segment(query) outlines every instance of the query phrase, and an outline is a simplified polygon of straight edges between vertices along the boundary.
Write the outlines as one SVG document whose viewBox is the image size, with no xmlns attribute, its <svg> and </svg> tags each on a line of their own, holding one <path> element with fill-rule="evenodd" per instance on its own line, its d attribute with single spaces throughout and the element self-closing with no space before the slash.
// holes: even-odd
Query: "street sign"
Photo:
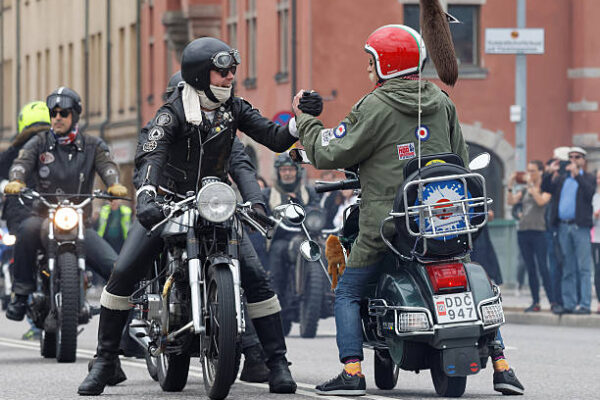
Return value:
<svg viewBox="0 0 600 400">
<path fill-rule="evenodd" d="M 544 54 L 545 50 L 545 32 L 543 28 L 487 28 L 485 31 L 485 52 L 488 54 Z"/>
<path fill-rule="evenodd" d="M 278 113 L 273 117 L 272 121 L 276 123 L 281 126 L 285 126 L 294 115 L 294 114 L 288 111 L 282 111 Z"/>
</svg>

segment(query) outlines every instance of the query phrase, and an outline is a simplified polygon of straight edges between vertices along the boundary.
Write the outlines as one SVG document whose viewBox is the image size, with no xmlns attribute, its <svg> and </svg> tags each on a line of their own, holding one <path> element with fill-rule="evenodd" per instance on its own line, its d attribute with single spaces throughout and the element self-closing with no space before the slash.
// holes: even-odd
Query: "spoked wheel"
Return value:
<svg viewBox="0 0 600 400">
<path fill-rule="evenodd" d="M 396 386 L 399 373 L 399 368 L 393 361 L 387 349 L 375 349 L 374 364 L 376 386 L 380 389 L 385 390 L 391 390 Z"/>
<path fill-rule="evenodd" d="M 186 386 L 188 375 L 190 359 L 189 354 L 168 354 L 162 353 L 157 357 L 147 356 L 156 361 L 154 361 L 157 367 L 157 375 L 158 381 L 163 391 L 170 392 L 177 392 L 182 390 Z"/>
<path fill-rule="evenodd" d="M 209 270 L 207 299 L 208 319 L 206 329 L 206 334 L 202 335 L 204 353 L 202 358 L 204 383 L 207 394 L 212 399 L 220 400 L 226 397 L 237 375 L 239 364 L 235 359 L 239 360 L 239 352 L 236 317 L 235 298 L 232 275 L 228 266 L 216 266 Z"/>
<path fill-rule="evenodd" d="M 148 373 L 150 376 L 154 381 L 158 381 L 159 380 L 158 375 L 158 362 L 157 357 L 152 356 L 146 351 L 145 355 L 145 359 Z"/>
<path fill-rule="evenodd" d="M 323 274 L 318 264 L 312 263 L 304 263 L 304 291 L 300 305 L 300 333 L 302 338 L 315 338 L 321 313 L 321 309 L 324 293 L 324 282 L 322 278 Z"/>
<path fill-rule="evenodd" d="M 71 252 L 62 252 L 58 254 L 57 262 L 59 271 L 59 278 L 55 283 L 56 291 L 59 295 L 52 300 L 56 302 L 57 317 L 56 344 L 56 357 L 58 362 L 75 362 L 76 358 L 77 342 L 77 330 L 79 317 L 80 303 L 80 285 L 79 272 L 76 255 Z"/>
<path fill-rule="evenodd" d="M 438 395 L 444 397 L 460 397 L 464 394 L 466 387 L 467 377 L 448 377 L 443 370 L 441 357 L 438 352 L 433 358 L 430 371 L 435 390 Z"/>
</svg>

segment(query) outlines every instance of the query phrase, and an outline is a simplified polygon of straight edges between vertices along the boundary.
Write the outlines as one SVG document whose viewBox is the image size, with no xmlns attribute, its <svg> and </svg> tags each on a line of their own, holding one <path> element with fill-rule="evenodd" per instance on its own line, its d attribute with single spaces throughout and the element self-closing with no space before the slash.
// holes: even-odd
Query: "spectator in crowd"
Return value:
<svg viewBox="0 0 600 400">
<path fill-rule="evenodd" d="M 552 212 L 556 199 L 552 198 L 546 206 L 545 213 L 547 253 L 548 268 L 554 297 L 556 305 L 552 307 L 552 311 L 559 315 L 562 311 L 562 292 L 561 288 L 562 276 L 562 254 L 560 249 L 560 245 L 558 241 L 558 230 L 551 220 Z M 557 154 L 557 150 L 562 148 L 555 149 L 554 157 L 546 162 L 544 176 L 548 174 L 552 174 L 551 169 L 551 165 L 556 160 L 568 165 L 568 151 L 571 149 L 567 147 L 564 155 Z"/>
<path fill-rule="evenodd" d="M 592 249 L 594 266 L 595 266 L 594 273 L 594 279 L 596 294 L 599 301 L 597 312 L 600 314 L 600 169 L 596 173 L 596 185 L 597 189 L 592 201 L 593 207 L 593 217 L 594 225 L 591 232 Z"/>
<path fill-rule="evenodd" d="M 555 198 L 551 214 L 551 224 L 558 226 L 558 236 L 563 257 L 562 290 L 563 307 L 557 312 L 580 314 L 591 314 L 591 270 L 592 258 L 590 234 L 590 229 L 593 225 L 593 219 L 592 198 L 596 190 L 596 181 L 593 175 L 585 171 L 586 163 L 586 151 L 579 147 L 572 147 L 569 152 L 569 163 L 564 167 L 565 173 L 561 173 L 561 166 L 558 160 L 554 161 L 550 167 L 550 173 L 543 177 L 542 190 L 551 194 Z M 578 300 L 577 290 L 579 286 L 580 296 Z"/>
<path fill-rule="evenodd" d="M 508 186 L 508 204 L 512 205 L 522 202 L 522 211 L 518 229 L 518 242 L 520 251 L 527 268 L 532 299 L 532 303 L 524 312 L 536 312 L 541 311 L 539 292 L 538 271 L 541 276 L 544 288 L 550 304 L 555 304 L 550 278 L 547 267 L 547 245 L 545 235 L 546 230 L 544 217 L 545 207 L 551 198 L 550 193 L 541 191 L 542 176 L 544 169 L 544 165 L 541 161 L 535 160 L 527 163 L 527 173 L 515 172 L 511 175 Z M 521 191 L 514 192 L 515 183 L 527 185 Z"/>
</svg>

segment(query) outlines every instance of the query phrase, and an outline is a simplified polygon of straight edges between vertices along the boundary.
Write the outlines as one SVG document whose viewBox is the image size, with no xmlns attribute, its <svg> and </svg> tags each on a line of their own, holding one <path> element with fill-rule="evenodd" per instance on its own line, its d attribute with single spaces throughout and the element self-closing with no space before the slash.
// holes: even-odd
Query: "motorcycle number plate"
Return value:
<svg viewBox="0 0 600 400">
<path fill-rule="evenodd" d="M 476 320 L 478 319 L 474 303 L 473 297 L 471 292 L 465 292 L 461 293 L 444 295 L 434 295 L 433 297 L 437 319 L 439 324 L 444 324 L 468 321 Z"/>
</svg>

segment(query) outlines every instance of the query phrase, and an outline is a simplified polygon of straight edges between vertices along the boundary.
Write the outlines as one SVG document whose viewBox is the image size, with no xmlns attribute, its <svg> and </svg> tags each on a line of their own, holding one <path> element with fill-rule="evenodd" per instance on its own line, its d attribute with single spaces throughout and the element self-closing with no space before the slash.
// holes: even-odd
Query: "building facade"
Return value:
<svg viewBox="0 0 600 400">
<path fill-rule="evenodd" d="M 2 91 L 0 130 L 4 144 L 15 131 L 17 110 L 28 101 L 43 98 L 55 87 L 66 83 L 83 95 L 85 108 L 83 121 L 90 132 L 103 136 L 113 148 L 121 164 L 130 169 L 139 127 L 147 122 L 161 104 L 161 96 L 171 74 L 178 70 L 181 52 L 188 40 L 205 35 L 218 36 L 240 50 L 243 60 L 236 77 L 236 92 L 269 118 L 285 120 L 294 93 L 301 89 L 318 90 L 326 101 L 322 119 L 326 126 L 336 126 L 357 100 L 373 88 L 366 74 L 368 58 L 362 47 L 371 31 L 382 25 L 402 23 L 418 28 L 418 0 L 179 0 L 1 0 L 0 86 Z M 556 146 L 577 145 L 588 149 L 591 169 L 600 166 L 600 111 L 598 106 L 600 89 L 600 28 L 594 19 L 600 12 L 600 0 L 526 0 L 527 26 L 545 29 L 545 54 L 527 56 L 527 159 L 547 160 Z M 484 54 L 486 28 L 516 28 L 517 0 L 441 0 L 445 8 L 463 23 L 451 26 L 460 67 L 459 81 L 454 88 L 445 87 L 438 81 L 431 67 L 425 67 L 424 76 L 442 86 L 456 103 L 464 133 L 474 151 L 490 150 L 494 157 L 494 166 L 488 173 L 491 195 L 497 199 L 504 199 L 504 184 L 515 168 L 515 126 L 509 119 L 509 107 L 515 103 L 515 55 Z M 273 153 L 243 137 L 256 156 L 260 174 L 271 180 Z M 502 202 L 496 201 L 497 213 L 507 215 Z"/>
</svg>

